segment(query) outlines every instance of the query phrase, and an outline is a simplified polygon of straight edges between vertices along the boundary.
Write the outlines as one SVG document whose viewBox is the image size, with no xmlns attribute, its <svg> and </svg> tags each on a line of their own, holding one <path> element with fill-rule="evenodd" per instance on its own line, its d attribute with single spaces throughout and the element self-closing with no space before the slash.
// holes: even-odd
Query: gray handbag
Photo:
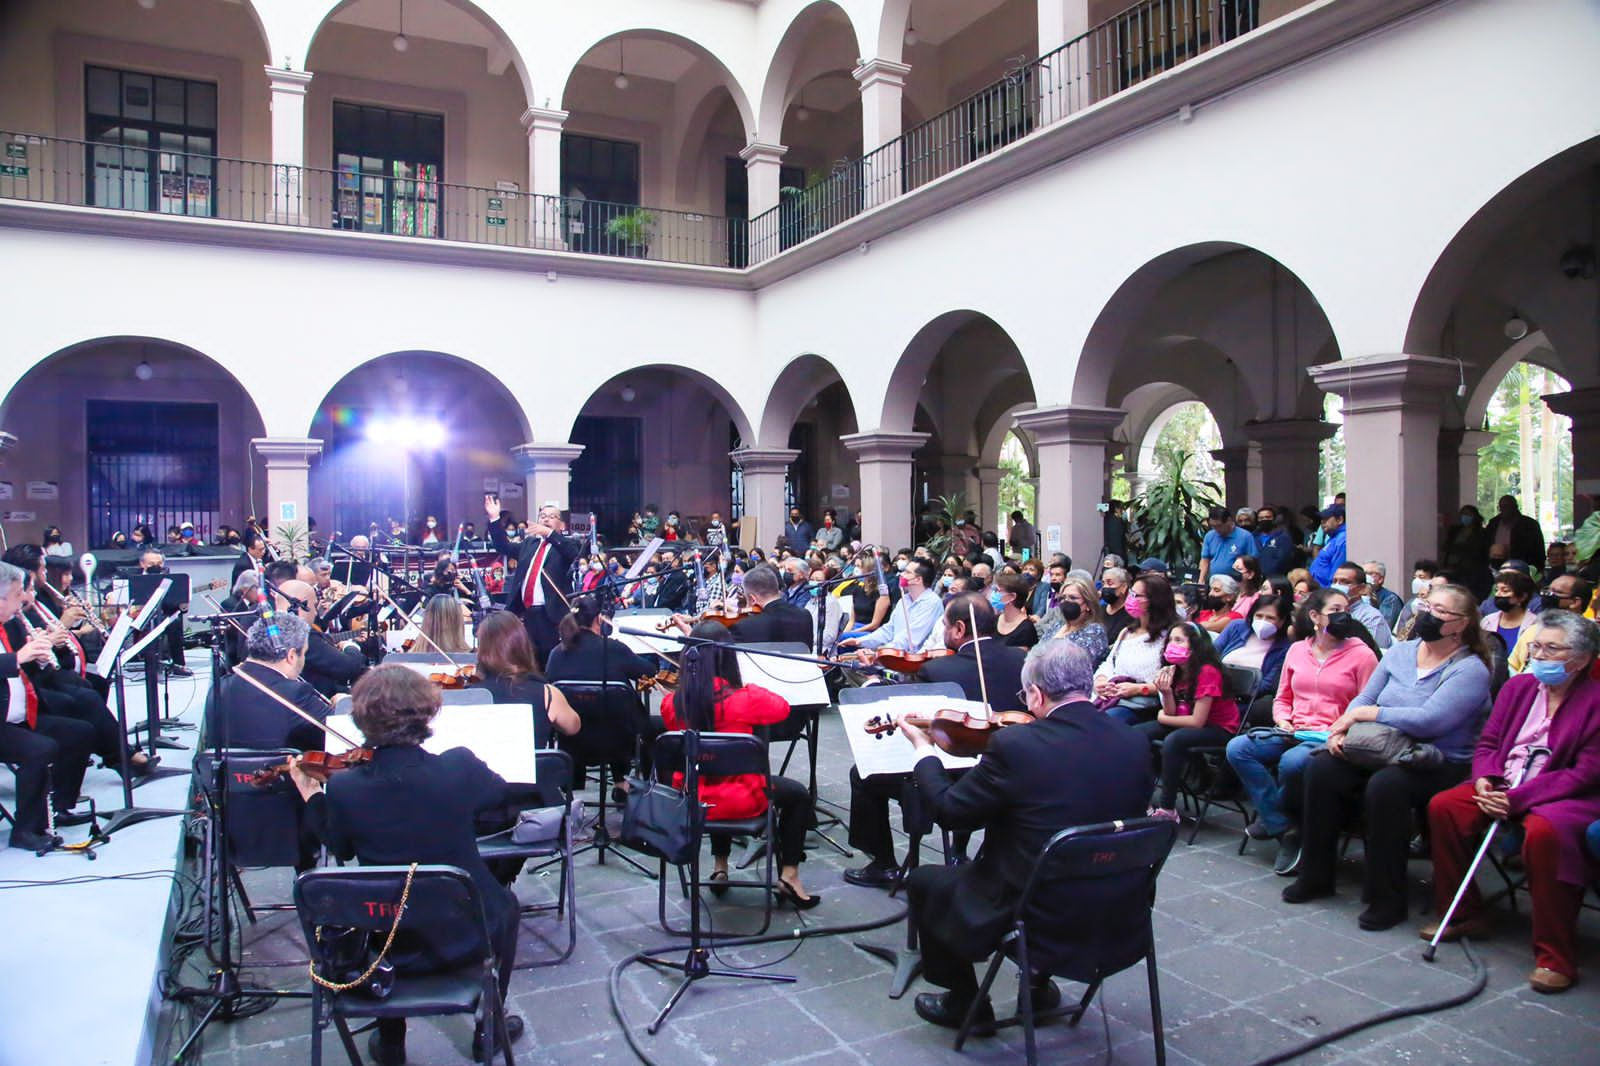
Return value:
<svg viewBox="0 0 1600 1066">
<path fill-rule="evenodd" d="M 1443 755 L 1435 745 L 1417 740 L 1396 727 L 1376 722 L 1356 722 L 1346 732 L 1341 754 L 1352 765 L 1375 770 L 1392 764 L 1422 769 L 1443 763 Z"/>
</svg>

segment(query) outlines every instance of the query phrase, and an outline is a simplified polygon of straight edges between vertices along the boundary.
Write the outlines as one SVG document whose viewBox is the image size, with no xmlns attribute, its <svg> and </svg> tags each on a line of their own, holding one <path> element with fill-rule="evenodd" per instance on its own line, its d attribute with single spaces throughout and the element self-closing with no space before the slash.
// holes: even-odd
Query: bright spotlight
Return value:
<svg viewBox="0 0 1600 1066">
<path fill-rule="evenodd" d="M 365 435 L 370 442 L 381 444 L 391 443 L 394 436 L 394 429 L 386 419 L 376 418 L 368 423 L 365 430 Z"/>
<path fill-rule="evenodd" d="M 446 437 L 446 430 L 442 423 L 433 419 L 419 419 L 416 424 L 414 438 L 418 444 L 430 449 L 438 449 L 444 445 Z"/>
</svg>

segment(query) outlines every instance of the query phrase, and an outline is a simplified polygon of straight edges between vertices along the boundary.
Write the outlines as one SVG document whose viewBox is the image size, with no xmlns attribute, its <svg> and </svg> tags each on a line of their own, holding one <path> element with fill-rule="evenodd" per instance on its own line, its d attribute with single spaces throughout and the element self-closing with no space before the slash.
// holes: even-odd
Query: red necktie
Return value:
<svg viewBox="0 0 1600 1066">
<path fill-rule="evenodd" d="M 35 728 L 38 714 L 38 701 L 36 692 L 20 661 L 17 669 L 25 692 L 26 724 L 30 729 Z M 8 653 L 14 653 L 9 634 L 0 626 L 0 642 Z"/>
<path fill-rule="evenodd" d="M 539 547 L 530 565 L 530 570 L 525 581 L 523 593 L 523 604 L 525 608 L 534 606 L 535 596 L 543 565 L 549 546 L 549 542 L 547 538 Z"/>
</svg>

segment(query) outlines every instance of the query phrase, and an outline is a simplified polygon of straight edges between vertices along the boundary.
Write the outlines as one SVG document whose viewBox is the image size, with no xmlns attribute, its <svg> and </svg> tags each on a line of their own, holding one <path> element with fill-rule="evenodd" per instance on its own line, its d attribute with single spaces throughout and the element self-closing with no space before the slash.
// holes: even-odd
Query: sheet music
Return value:
<svg viewBox="0 0 1600 1066">
<path fill-rule="evenodd" d="M 102 648 L 101 653 L 90 670 L 101 677 L 109 677 L 120 650 L 133 626 L 133 617 L 127 612 L 121 612 L 118 617 Z"/>
<path fill-rule="evenodd" d="M 435 755 L 454 748 L 467 748 L 509 783 L 536 784 L 536 738 L 533 716 L 535 710 L 531 704 L 496 704 L 492 705 L 444 705 L 432 722 L 432 735 L 421 746 Z M 330 714 L 326 721 L 330 727 L 347 737 L 365 739 L 349 714 Z M 329 753 L 343 752 L 349 747 L 330 731 L 325 737 Z"/>
<path fill-rule="evenodd" d="M 906 713 L 930 714 L 941 709 L 964 710 L 977 717 L 988 718 L 987 709 L 980 702 L 925 695 L 897 696 L 867 704 L 843 704 L 839 710 L 858 773 L 863 777 L 879 774 L 909 773 L 921 756 L 900 731 L 875 735 L 867 733 L 865 726 L 869 719 L 881 716 L 894 718 Z M 956 757 L 935 747 L 930 749 L 947 769 L 961 769 L 976 765 L 978 757 Z"/>
<path fill-rule="evenodd" d="M 685 647 L 678 639 L 672 639 L 679 635 L 675 628 L 670 631 L 672 635 L 649 636 L 620 632 L 622 628 L 653 632 L 657 624 L 670 617 L 672 612 L 665 610 L 641 610 L 637 611 L 620 611 L 612 618 L 613 628 L 612 636 L 637 654 L 648 656 L 664 654 L 677 656 Z"/>
<path fill-rule="evenodd" d="M 140 609 L 135 620 L 135 628 L 142 629 L 149 619 L 151 614 L 156 610 L 163 601 L 172 583 L 170 578 L 164 578 L 158 585 L 155 591 L 150 598 Z"/>
<path fill-rule="evenodd" d="M 826 705 L 832 702 L 824 676 L 824 668 L 818 664 L 736 651 L 736 657 L 743 682 L 748 685 L 757 685 L 782 697 L 792 706 Z M 810 654 L 802 645 L 795 645 L 797 654 Z"/>
<path fill-rule="evenodd" d="M 161 636 L 170 625 L 174 623 L 179 616 L 175 614 L 168 616 L 159 624 L 132 646 L 120 658 L 125 665 L 130 659 L 136 659 L 145 648 Z M 154 602 L 159 602 L 160 596 L 164 594 L 159 592 Z"/>
</svg>

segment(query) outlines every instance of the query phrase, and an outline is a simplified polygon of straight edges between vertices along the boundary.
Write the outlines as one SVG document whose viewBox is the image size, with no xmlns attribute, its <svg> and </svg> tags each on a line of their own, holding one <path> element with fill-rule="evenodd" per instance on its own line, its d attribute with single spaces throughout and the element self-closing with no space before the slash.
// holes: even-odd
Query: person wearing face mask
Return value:
<svg viewBox="0 0 1600 1066">
<path fill-rule="evenodd" d="M 1226 757 L 1251 798 L 1259 816 L 1245 831 L 1252 840 L 1278 839 L 1280 850 L 1273 869 L 1282 876 L 1293 874 L 1300 860 L 1300 835 L 1285 800 L 1297 801 L 1306 765 L 1323 743 L 1317 738 L 1303 739 L 1296 733 L 1321 733 L 1337 720 L 1366 685 L 1377 666 L 1377 655 L 1355 635 L 1360 625 L 1348 613 L 1348 597 L 1329 588 L 1313 591 L 1302 606 L 1295 628 L 1312 633 L 1287 649 L 1273 708 L 1274 729 L 1255 729 L 1228 742 Z"/>
<path fill-rule="evenodd" d="M 1042 619 L 1056 604 L 1057 595 L 1065 580 L 1068 567 L 1065 563 L 1052 560 L 1044 572 L 1044 580 L 1034 591 L 1030 607 L 1030 614 L 1037 619 Z"/>
<path fill-rule="evenodd" d="M 1419 559 L 1414 562 L 1410 590 L 1410 598 L 1404 602 L 1392 627 L 1396 640 L 1409 639 L 1420 602 L 1439 579 L 1438 583 L 1445 583 L 1442 578 L 1440 565 L 1433 559 Z"/>
<path fill-rule="evenodd" d="M 439 534 L 438 522 L 435 516 L 429 515 L 426 520 L 425 527 L 420 543 L 426 547 L 436 547 L 442 543 L 442 539 Z"/>
<path fill-rule="evenodd" d="M 1442 916 L 1465 873 L 1484 830 L 1493 822 L 1508 822 L 1523 829 L 1521 853 L 1530 891 L 1535 968 L 1528 977 L 1533 991 L 1549 994 L 1566 991 L 1577 979 L 1577 921 L 1585 889 L 1600 871 L 1584 850 L 1585 829 L 1600 816 L 1600 687 L 1591 670 L 1600 650 L 1600 632 L 1595 623 L 1569 611 L 1551 609 L 1540 618 L 1528 673 L 1513 678 L 1502 688 L 1473 751 L 1469 779 L 1433 797 L 1428 807 L 1436 913 Z M 1486 931 L 1484 899 L 1475 887 L 1469 887 L 1445 932 L 1445 940 Z M 1435 922 L 1418 934 L 1430 940 L 1439 930 Z"/>
<path fill-rule="evenodd" d="M 1223 665 L 1247 667 L 1260 671 L 1260 681 L 1252 694 L 1248 712 L 1252 723 L 1271 720 L 1271 704 L 1276 694 L 1284 658 L 1292 642 L 1290 638 L 1292 600 L 1264 594 L 1256 600 L 1252 617 L 1233 622 L 1214 639 L 1217 655 Z"/>
<path fill-rule="evenodd" d="M 1530 606 L 1537 592 L 1537 587 L 1528 575 L 1517 570 L 1505 569 L 1495 575 L 1493 603 L 1494 610 L 1486 614 L 1483 620 L 1484 629 L 1499 636 L 1507 649 L 1514 649 L 1519 642 L 1524 629 L 1536 626 L 1537 614 Z"/>
<path fill-rule="evenodd" d="M 1224 574 L 1215 574 L 1209 580 L 1206 594 L 1201 602 L 1201 609 L 1195 613 L 1194 620 L 1210 633 L 1219 633 L 1230 624 L 1248 616 L 1248 612 L 1240 608 L 1238 604 L 1240 590 L 1238 582 L 1232 577 Z"/>
<path fill-rule="evenodd" d="M 1192 748 L 1204 745 L 1215 747 L 1225 744 L 1237 731 L 1241 712 L 1233 699 L 1226 694 L 1219 659 L 1211 638 L 1192 623 L 1184 622 L 1169 629 L 1163 651 L 1164 664 L 1153 681 L 1162 701 L 1155 719 L 1133 727 L 1148 737 L 1160 760 L 1159 796 L 1154 814 L 1177 818 L 1176 801 L 1180 778 Z"/>
<path fill-rule="evenodd" d="M 1573 574 L 1563 574 L 1552 582 L 1543 601 L 1547 608 L 1567 611 L 1583 616 L 1589 611 L 1593 598 L 1594 586 L 1589 582 Z M 1530 659 L 1528 649 L 1538 631 L 1538 625 L 1526 625 L 1507 659 L 1510 672 L 1520 674 L 1527 669 Z"/>
<path fill-rule="evenodd" d="M 1255 533 L 1257 546 L 1255 552 L 1261 571 L 1265 577 L 1284 576 L 1293 565 L 1295 556 L 1295 543 L 1289 531 L 1280 525 L 1276 511 L 1268 506 L 1258 509 Z"/>
<path fill-rule="evenodd" d="M 1322 510 L 1318 515 L 1325 541 L 1309 567 L 1310 575 L 1323 586 L 1332 584 L 1334 572 L 1346 561 L 1347 543 L 1347 532 L 1345 506 L 1336 503 Z"/>
<path fill-rule="evenodd" d="M 1492 573 L 1489 569 L 1489 543 L 1482 516 L 1476 506 L 1468 504 L 1461 507 L 1456 520 L 1444 533 L 1441 561 L 1446 572 L 1463 577 L 1466 585 L 1480 600 L 1489 594 L 1492 584 Z"/>
<path fill-rule="evenodd" d="M 838 550 L 843 543 L 844 537 L 844 531 L 837 523 L 837 513 L 832 509 L 826 509 L 823 513 L 822 526 L 816 530 L 810 544 L 814 547 L 826 552 L 833 552 Z"/>
<path fill-rule="evenodd" d="M 899 577 L 902 595 L 900 601 L 890 613 L 888 622 L 875 631 L 840 641 L 841 650 L 858 649 L 870 653 L 882 648 L 911 651 L 921 648 L 937 625 L 943 610 L 941 598 L 932 587 L 936 581 L 936 572 L 932 563 L 919 557 L 911 560 Z M 863 656 L 870 661 L 872 655 Z"/>
<path fill-rule="evenodd" d="M 1366 578 L 1369 599 L 1382 615 L 1392 630 L 1397 623 L 1399 614 L 1406 602 L 1397 594 L 1386 587 L 1387 566 L 1382 561 L 1368 561 L 1362 565 Z"/>
<path fill-rule="evenodd" d="M 995 581 L 990 591 L 990 605 L 997 615 L 997 632 L 1005 644 L 1012 647 L 1027 649 L 1039 642 L 1039 631 L 1025 609 L 1029 590 L 1027 584 L 1020 576 L 1002 573 Z"/>
<path fill-rule="evenodd" d="M 1486 524 L 1485 535 L 1490 546 L 1504 547 L 1509 559 L 1518 559 L 1537 565 L 1545 556 L 1545 539 L 1537 519 L 1522 513 L 1515 497 L 1508 494 L 1501 496 L 1497 502 L 1497 515 Z"/>
<path fill-rule="evenodd" d="M 1388 622 L 1380 611 L 1371 603 L 1364 567 L 1347 561 L 1336 569 L 1332 588 L 1344 594 L 1349 604 L 1349 614 L 1364 626 L 1380 649 L 1386 649 L 1393 644 L 1393 635 Z"/>
<path fill-rule="evenodd" d="M 1103 571 L 1099 598 L 1100 606 L 1100 621 L 1104 628 L 1108 645 L 1119 637 L 1123 631 L 1135 623 L 1126 609 L 1126 601 L 1131 579 L 1129 571 L 1122 567 L 1114 567 Z"/>
<path fill-rule="evenodd" d="M 1361 692 L 1329 727 L 1326 748 L 1312 757 L 1306 770 L 1302 818 L 1304 842 L 1299 877 L 1282 891 L 1286 903 L 1302 903 L 1333 894 L 1340 836 L 1347 811 L 1358 804 L 1364 813 L 1364 909 L 1357 918 L 1361 928 L 1372 932 L 1391 928 L 1407 918 L 1407 864 L 1414 812 L 1420 812 L 1434 795 L 1467 779 L 1477 724 L 1490 704 L 1490 658 L 1470 590 L 1448 584 L 1427 593 L 1415 628 L 1417 639 L 1398 644 L 1384 656 Z M 1390 726 L 1432 750 L 1375 770 L 1346 760 L 1343 744 L 1351 727 L 1364 721 Z"/>
<path fill-rule="evenodd" d="M 1134 582 L 1125 607 L 1134 621 L 1111 646 L 1095 674 L 1095 695 L 1108 714 L 1130 724 L 1155 718 L 1160 699 L 1153 681 L 1163 665 L 1162 654 L 1167 634 L 1178 621 L 1171 585 L 1162 574 L 1146 573 Z"/>
<path fill-rule="evenodd" d="M 1097 667 L 1106 655 L 1110 642 L 1107 636 L 1100 604 L 1088 579 L 1072 574 L 1063 584 L 1057 607 L 1048 614 L 1040 631 L 1040 640 L 1064 639 L 1084 649 Z"/>
</svg>

